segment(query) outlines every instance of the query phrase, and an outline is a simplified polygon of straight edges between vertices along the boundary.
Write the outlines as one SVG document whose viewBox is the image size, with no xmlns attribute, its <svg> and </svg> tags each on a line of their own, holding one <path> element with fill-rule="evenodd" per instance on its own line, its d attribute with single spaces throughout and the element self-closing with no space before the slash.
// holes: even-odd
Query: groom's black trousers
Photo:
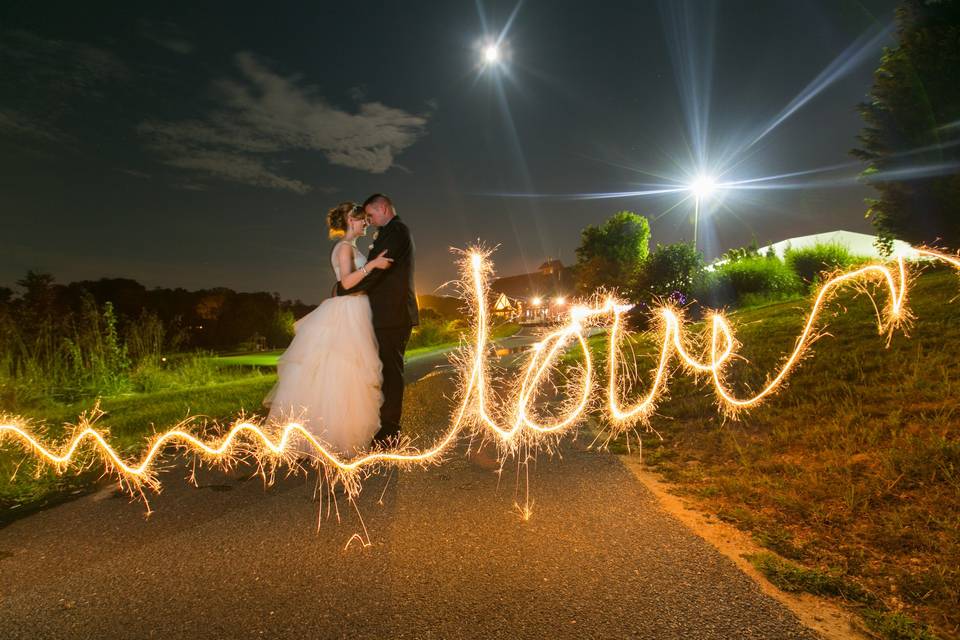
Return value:
<svg viewBox="0 0 960 640">
<path fill-rule="evenodd" d="M 375 441 L 382 442 L 399 434 L 404 390 L 404 355 L 406 346 L 411 334 L 412 326 L 394 328 L 375 328 L 375 334 L 378 342 L 380 359 L 383 365 L 383 379 L 382 390 L 384 398 L 380 411 L 380 429 L 375 437 Z"/>
</svg>

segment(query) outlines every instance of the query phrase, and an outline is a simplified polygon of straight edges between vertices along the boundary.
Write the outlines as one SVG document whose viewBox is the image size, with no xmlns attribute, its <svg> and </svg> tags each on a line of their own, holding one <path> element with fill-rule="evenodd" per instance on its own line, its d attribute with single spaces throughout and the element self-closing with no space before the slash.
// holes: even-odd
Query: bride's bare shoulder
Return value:
<svg viewBox="0 0 960 640">
<path fill-rule="evenodd" d="M 338 257 L 341 255 L 349 255 L 352 250 L 351 245 L 346 242 L 341 240 L 336 243 L 333 247 L 332 252 L 333 257 Z"/>
</svg>

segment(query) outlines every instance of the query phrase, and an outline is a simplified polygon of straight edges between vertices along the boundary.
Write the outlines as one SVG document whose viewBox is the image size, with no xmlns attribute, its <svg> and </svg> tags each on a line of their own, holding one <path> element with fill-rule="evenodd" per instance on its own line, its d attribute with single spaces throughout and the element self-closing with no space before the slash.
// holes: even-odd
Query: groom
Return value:
<svg viewBox="0 0 960 640">
<path fill-rule="evenodd" d="M 399 435 L 404 386 L 404 354 L 412 329 L 419 321 L 414 282 L 414 243 L 409 229 L 397 215 L 390 198 L 380 193 L 369 196 L 363 205 L 368 221 L 379 228 L 368 254 L 370 260 L 384 251 L 393 262 L 390 268 L 373 270 L 357 285 L 347 291 L 338 282 L 337 295 L 366 291 L 371 306 L 373 326 L 379 347 L 379 356 L 383 366 L 383 390 L 384 400 L 380 410 L 380 429 L 374 438 L 376 442 L 384 442 Z"/>
</svg>

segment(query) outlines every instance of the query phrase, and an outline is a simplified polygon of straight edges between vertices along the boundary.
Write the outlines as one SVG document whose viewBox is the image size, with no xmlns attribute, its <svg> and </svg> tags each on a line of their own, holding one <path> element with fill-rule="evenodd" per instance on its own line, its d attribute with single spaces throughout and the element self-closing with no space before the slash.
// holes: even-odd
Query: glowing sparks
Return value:
<svg viewBox="0 0 960 640">
<path fill-rule="evenodd" d="M 794 347 L 760 391 L 741 398 L 725 384 L 724 369 L 735 357 L 737 342 L 729 322 L 718 312 L 708 319 L 709 347 L 700 358 L 692 354 L 679 311 L 665 306 L 655 312 L 660 340 L 659 355 L 647 389 L 631 406 L 625 406 L 620 378 L 623 315 L 632 307 L 609 297 L 592 306 L 577 304 L 568 308 L 568 322 L 543 336 L 530 352 L 526 365 L 508 387 L 517 391 L 495 410 L 496 396 L 489 373 L 488 284 L 492 271 L 488 252 L 473 248 L 460 262 L 465 276 L 462 285 L 472 307 L 474 322 L 472 343 L 460 352 L 460 401 L 446 432 L 431 446 L 420 451 L 401 441 L 389 449 L 374 449 L 349 459 L 341 458 L 296 421 L 280 426 L 241 421 L 216 440 L 205 440 L 186 430 L 186 422 L 153 437 L 138 461 L 129 461 L 120 456 L 100 431 L 85 416 L 62 449 L 47 446 L 17 418 L 0 425 L 0 441 L 11 441 L 39 461 L 62 473 L 77 462 L 80 451 L 92 450 L 125 487 L 142 492 L 142 487 L 160 489 L 155 471 L 163 453 L 170 448 L 188 449 L 203 461 L 227 467 L 246 457 L 254 459 L 266 476 L 282 464 L 298 469 L 297 452 L 309 449 L 315 465 L 333 482 L 342 482 L 350 496 L 358 493 L 362 476 L 380 468 L 438 463 L 466 432 L 496 441 L 502 458 L 550 445 L 547 439 L 574 430 L 595 406 L 591 401 L 594 388 L 594 365 L 585 333 L 587 328 L 601 326 L 609 328 L 605 412 L 611 426 L 611 437 L 648 420 L 666 389 L 674 357 L 689 373 L 709 376 L 720 409 L 731 414 L 754 407 L 781 388 L 817 335 L 817 324 L 826 304 L 842 286 L 878 280 L 887 292 L 886 306 L 877 308 L 877 329 L 889 335 L 908 317 L 906 305 L 908 282 L 907 265 L 901 257 L 892 264 L 870 264 L 828 279 L 818 290 Z M 542 416 L 541 389 L 550 385 L 559 357 L 573 344 L 583 351 L 582 365 L 567 373 L 566 399 L 553 403 L 551 416 Z M 959 257 L 927 249 L 918 249 L 922 256 L 943 261 L 960 271 Z M 523 519 L 530 518 L 529 504 L 520 510 Z M 359 535 L 350 542 L 369 542 Z"/>
<path fill-rule="evenodd" d="M 499 47 L 495 44 L 488 44 L 483 50 L 483 59 L 485 64 L 490 65 L 496 65 L 501 59 Z"/>
</svg>

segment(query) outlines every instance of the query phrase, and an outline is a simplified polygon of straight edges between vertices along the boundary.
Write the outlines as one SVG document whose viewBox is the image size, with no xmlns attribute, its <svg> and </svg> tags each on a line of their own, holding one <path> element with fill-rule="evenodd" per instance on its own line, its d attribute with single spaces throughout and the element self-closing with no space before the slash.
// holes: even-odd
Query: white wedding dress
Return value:
<svg viewBox="0 0 960 640">
<path fill-rule="evenodd" d="M 264 401 L 270 408 L 268 421 L 281 424 L 295 419 L 318 440 L 343 457 L 350 457 L 369 446 L 379 427 L 379 409 L 382 403 L 382 364 L 378 355 L 378 346 L 372 324 L 371 308 L 366 294 L 333 297 L 323 301 L 318 307 L 295 323 L 295 337 L 278 362 L 278 382 Z M 355 268 L 365 265 L 366 260 L 351 243 L 340 241 L 334 247 L 331 260 L 338 282 L 341 276 L 336 257 L 337 250 L 342 244 L 352 248 Z M 303 454 L 316 456 L 316 452 L 302 436 L 297 449 Z"/>
</svg>

